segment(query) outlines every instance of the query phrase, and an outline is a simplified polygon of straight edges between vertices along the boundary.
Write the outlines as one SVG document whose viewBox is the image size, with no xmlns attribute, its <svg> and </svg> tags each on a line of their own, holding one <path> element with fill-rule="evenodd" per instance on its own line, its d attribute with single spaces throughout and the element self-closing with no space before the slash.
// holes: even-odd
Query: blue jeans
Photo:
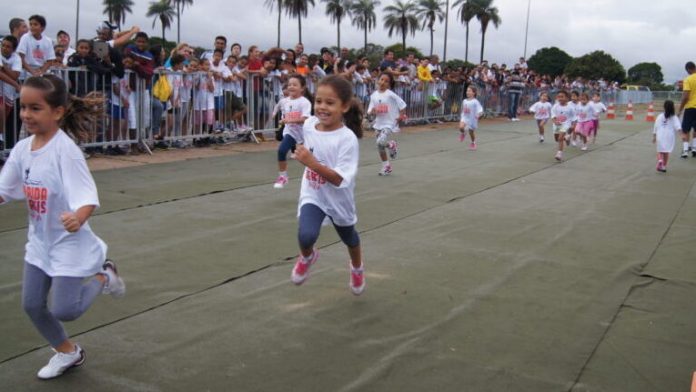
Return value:
<svg viewBox="0 0 696 392">
<path fill-rule="evenodd" d="M 509 109 L 508 116 L 511 120 L 513 118 L 517 118 L 517 113 L 519 101 L 521 94 L 520 92 L 509 92 Z"/>
</svg>

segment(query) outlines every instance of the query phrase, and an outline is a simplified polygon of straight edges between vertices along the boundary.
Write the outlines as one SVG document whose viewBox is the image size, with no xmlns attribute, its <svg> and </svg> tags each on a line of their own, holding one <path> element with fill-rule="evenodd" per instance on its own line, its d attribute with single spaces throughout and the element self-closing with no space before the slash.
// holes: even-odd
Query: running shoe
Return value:
<svg viewBox="0 0 696 392">
<path fill-rule="evenodd" d="M 351 274 L 349 284 L 351 290 L 354 295 L 360 295 L 364 291 L 366 284 L 364 274 L 364 268 L 362 267 L 356 269 L 350 265 Z"/>
<path fill-rule="evenodd" d="M 279 175 L 274 184 L 274 189 L 283 189 L 285 185 L 287 185 L 289 181 L 288 177 L 284 176 L 281 175 L 280 177 Z"/>
<path fill-rule="evenodd" d="M 466 136 L 465 132 L 460 132 L 459 138 L 459 142 L 464 142 L 466 137 Z"/>
<path fill-rule="evenodd" d="M 126 291 L 126 287 L 124 282 L 122 278 L 118 275 L 118 271 L 115 263 L 111 260 L 107 259 L 103 265 L 103 274 L 107 276 L 107 281 L 102 289 L 102 293 L 110 295 L 115 298 L 120 298 L 124 296 Z"/>
<path fill-rule="evenodd" d="M 377 173 L 381 176 L 386 176 L 392 173 L 392 168 L 390 164 L 387 165 L 382 167 L 382 169 Z"/>
<path fill-rule="evenodd" d="M 319 257 L 319 253 L 317 249 L 313 249 L 313 252 L 309 261 L 305 261 L 303 256 L 300 254 L 297 259 L 291 274 L 291 280 L 295 285 L 300 285 L 307 279 L 309 272 L 310 267 L 317 261 Z"/>
<path fill-rule="evenodd" d="M 474 151 L 478 150 L 477 149 L 477 146 L 475 142 L 471 142 L 469 146 L 469 150 Z"/>
<path fill-rule="evenodd" d="M 688 158 L 688 151 L 684 150 L 681 155 L 681 158 L 685 159 Z"/>
<path fill-rule="evenodd" d="M 562 162 L 562 151 L 558 151 L 555 156 L 555 159 L 560 162 L 561 160 Z"/>
<path fill-rule="evenodd" d="M 40 369 L 37 374 L 38 378 L 46 380 L 47 379 L 51 379 L 59 376 L 69 369 L 82 365 L 85 361 L 86 357 L 83 349 L 77 345 L 75 347 L 75 351 L 71 353 L 64 353 L 58 352 L 49 360 L 48 364 Z"/>
</svg>

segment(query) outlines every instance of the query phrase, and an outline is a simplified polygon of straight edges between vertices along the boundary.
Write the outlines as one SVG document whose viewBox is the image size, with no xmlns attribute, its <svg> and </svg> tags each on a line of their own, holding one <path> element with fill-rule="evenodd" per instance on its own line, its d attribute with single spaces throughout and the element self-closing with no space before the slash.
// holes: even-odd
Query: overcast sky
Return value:
<svg viewBox="0 0 696 392">
<path fill-rule="evenodd" d="M 684 5 L 694 0 L 668 0 L 654 1 L 632 0 L 586 0 L 569 2 L 565 0 L 531 0 L 531 15 L 527 48 L 528 57 L 541 47 L 557 46 L 575 57 L 596 50 L 604 50 L 618 59 L 627 70 L 639 62 L 656 62 L 662 66 L 666 82 L 670 83 L 685 77 L 684 62 L 696 59 L 696 7 Z M 198 46 L 211 47 L 216 34 L 226 35 L 229 43 L 240 42 L 245 49 L 253 43 L 263 48 L 275 46 L 277 31 L 277 15 L 265 8 L 263 0 L 194 0 L 194 6 L 186 9 L 182 15 L 182 41 Z M 523 55 L 527 6 L 527 0 L 496 0 L 495 4 L 499 9 L 502 23 L 498 29 L 490 25 L 487 33 L 485 57 L 491 62 L 512 64 Z M 48 20 L 47 32 L 52 38 L 59 29 L 64 29 L 74 36 L 77 0 L 26 0 L 19 2 L 3 1 L 3 11 L 0 20 L 0 31 L 7 32 L 9 18 L 16 16 L 26 18 L 35 13 L 43 14 Z M 315 0 L 316 5 L 303 22 L 303 41 L 308 52 L 317 52 L 323 46 L 336 46 L 336 27 L 324 16 L 325 4 L 319 0 Z M 96 23 L 104 19 L 102 0 L 80 0 L 80 37 L 93 38 Z M 457 22 L 456 11 L 450 11 L 447 58 L 464 58 L 465 46 L 465 31 L 463 25 Z M 152 19 L 145 17 L 149 1 L 134 0 L 133 13 L 126 16 L 126 26 L 137 25 L 144 31 L 157 36 L 162 33 L 158 23 L 152 29 Z M 383 27 L 381 8 L 393 1 L 382 0 L 377 15 L 379 28 L 368 35 L 368 41 L 385 46 L 402 41 L 399 35 L 389 38 Z M 363 47 L 363 33 L 347 21 L 342 24 L 342 46 Z M 292 48 L 298 39 L 297 21 L 283 16 L 281 46 Z M 480 51 L 480 25 L 474 20 L 470 25 L 469 59 L 478 62 Z M 425 30 L 407 38 L 407 46 L 417 46 L 424 53 L 429 52 L 429 32 Z M 444 24 L 437 24 L 435 34 L 435 53 L 442 55 L 444 39 Z M 168 39 L 176 39 L 176 21 L 174 27 L 166 32 Z"/>
</svg>

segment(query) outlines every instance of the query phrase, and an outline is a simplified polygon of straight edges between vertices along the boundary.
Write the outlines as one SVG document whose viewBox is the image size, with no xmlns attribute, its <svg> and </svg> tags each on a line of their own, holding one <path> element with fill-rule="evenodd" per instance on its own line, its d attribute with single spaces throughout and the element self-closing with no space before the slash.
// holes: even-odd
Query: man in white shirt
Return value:
<svg viewBox="0 0 696 392">
<path fill-rule="evenodd" d="M 55 56 L 52 40 L 42 34 L 46 26 L 46 21 L 44 17 L 40 15 L 34 15 L 29 18 L 30 24 L 30 33 L 23 35 L 19 42 L 17 51 L 22 59 L 23 68 L 29 76 L 38 76 L 43 74 L 53 63 Z"/>
</svg>

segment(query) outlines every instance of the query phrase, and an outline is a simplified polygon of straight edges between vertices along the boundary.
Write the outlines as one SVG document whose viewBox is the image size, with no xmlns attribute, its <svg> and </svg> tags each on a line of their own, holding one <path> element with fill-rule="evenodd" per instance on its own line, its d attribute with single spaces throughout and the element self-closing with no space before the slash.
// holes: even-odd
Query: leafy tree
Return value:
<svg viewBox="0 0 696 392">
<path fill-rule="evenodd" d="M 445 13 L 442 8 L 444 4 L 444 2 L 437 0 L 419 0 L 416 10 L 416 16 L 422 19 L 422 29 L 428 28 L 430 32 L 430 55 L 432 56 L 433 52 L 434 30 L 434 25 L 437 19 L 438 21 L 443 22 Z"/>
<path fill-rule="evenodd" d="M 341 31 L 340 28 L 341 22 L 344 17 L 349 16 L 349 13 L 351 4 L 351 0 L 320 0 L 326 3 L 326 15 L 329 16 L 331 21 L 337 23 L 337 46 L 340 51 L 341 43 L 340 35 Z"/>
<path fill-rule="evenodd" d="M 298 42 L 302 43 L 302 18 L 307 17 L 308 11 L 310 6 L 315 7 L 314 0 L 284 0 L 286 12 L 289 16 L 297 18 L 298 20 L 299 39 Z"/>
<path fill-rule="evenodd" d="M 110 23 L 116 23 L 118 26 L 120 32 L 121 25 L 125 24 L 126 14 L 129 13 L 133 13 L 131 8 L 134 4 L 133 0 L 103 0 L 103 4 L 105 7 L 103 13 L 107 15 Z"/>
<path fill-rule="evenodd" d="M 375 8 L 380 5 L 380 1 L 376 0 L 358 0 L 351 4 L 350 11 L 352 18 L 352 24 L 356 26 L 364 31 L 364 52 L 369 52 L 367 37 L 368 32 L 372 30 L 376 25 L 376 19 Z"/>
<path fill-rule="evenodd" d="M 481 25 L 481 51 L 480 62 L 483 62 L 484 57 L 485 37 L 489 23 L 493 23 L 494 28 L 498 28 L 501 23 L 501 19 L 499 15 L 499 11 L 497 7 L 493 7 L 492 4 L 494 0 L 474 0 L 476 11 L 476 17 L 479 21 Z"/>
<path fill-rule="evenodd" d="M 385 48 L 385 50 L 389 50 L 394 51 L 395 59 L 407 57 L 408 53 L 413 53 L 416 58 L 420 58 L 425 57 L 417 48 L 413 47 L 408 47 L 404 51 L 402 44 L 395 44 Z M 383 56 L 384 50 L 381 55 L 380 60 Z"/>
<path fill-rule="evenodd" d="M 453 8 L 459 6 L 458 14 L 461 22 L 465 25 L 466 31 L 465 48 L 465 61 L 469 62 L 468 61 L 469 39 L 469 24 L 471 20 L 475 17 L 477 12 L 476 7 L 476 3 L 472 0 L 458 0 L 453 3 Z"/>
<path fill-rule="evenodd" d="M 635 65 L 628 70 L 628 81 L 636 84 L 652 86 L 657 85 L 662 83 L 664 78 L 660 65 L 656 63 L 650 63 L 644 62 Z"/>
<path fill-rule="evenodd" d="M 474 68 L 476 65 L 467 61 L 459 59 L 452 59 L 445 62 L 444 63 L 444 68 L 446 68 L 457 69 L 462 67 L 469 68 Z"/>
<path fill-rule="evenodd" d="M 416 6 L 413 2 L 409 1 L 396 0 L 394 5 L 387 6 L 382 10 L 385 12 L 384 21 L 384 28 L 388 30 L 388 36 L 391 37 L 395 33 L 401 33 L 402 37 L 402 47 L 406 47 L 406 37 L 409 32 L 413 36 L 414 36 L 419 27 L 419 22 L 416 16 Z"/>
<path fill-rule="evenodd" d="M 154 17 L 152 27 L 154 28 L 158 19 L 160 21 L 162 28 L 162 40 L 166 42 L 165 34 L 165 30 L 171 27 L 171 24 L 175 15 L 175 12 L 168 0 L 162 0 L 158 1 L 151 1 L 146 16 L 149 17 Z"/>
<path fill-rule="evenodd" d="M 537 50 L 527 61 L 529 68 L 538 74 L 545 75 L 549 75 L 553 77 L 558 76 L 563 74 L 565 69 L 574 59 L 564 51 L 556 47 L 548 47 Z"/>
<path fill-rule="evenodd" d="M 582 77 L 586 79 L 591 79 L 596 80 L 602 78 L 606 80 L 622 82 L 626 79 L 626 72 L 623 66 L 615 59 L 610 55 L 602 51 L 595 51 L 575 59 L 566 67 L 565 74 L 571 77 Z"/>
</svg>

